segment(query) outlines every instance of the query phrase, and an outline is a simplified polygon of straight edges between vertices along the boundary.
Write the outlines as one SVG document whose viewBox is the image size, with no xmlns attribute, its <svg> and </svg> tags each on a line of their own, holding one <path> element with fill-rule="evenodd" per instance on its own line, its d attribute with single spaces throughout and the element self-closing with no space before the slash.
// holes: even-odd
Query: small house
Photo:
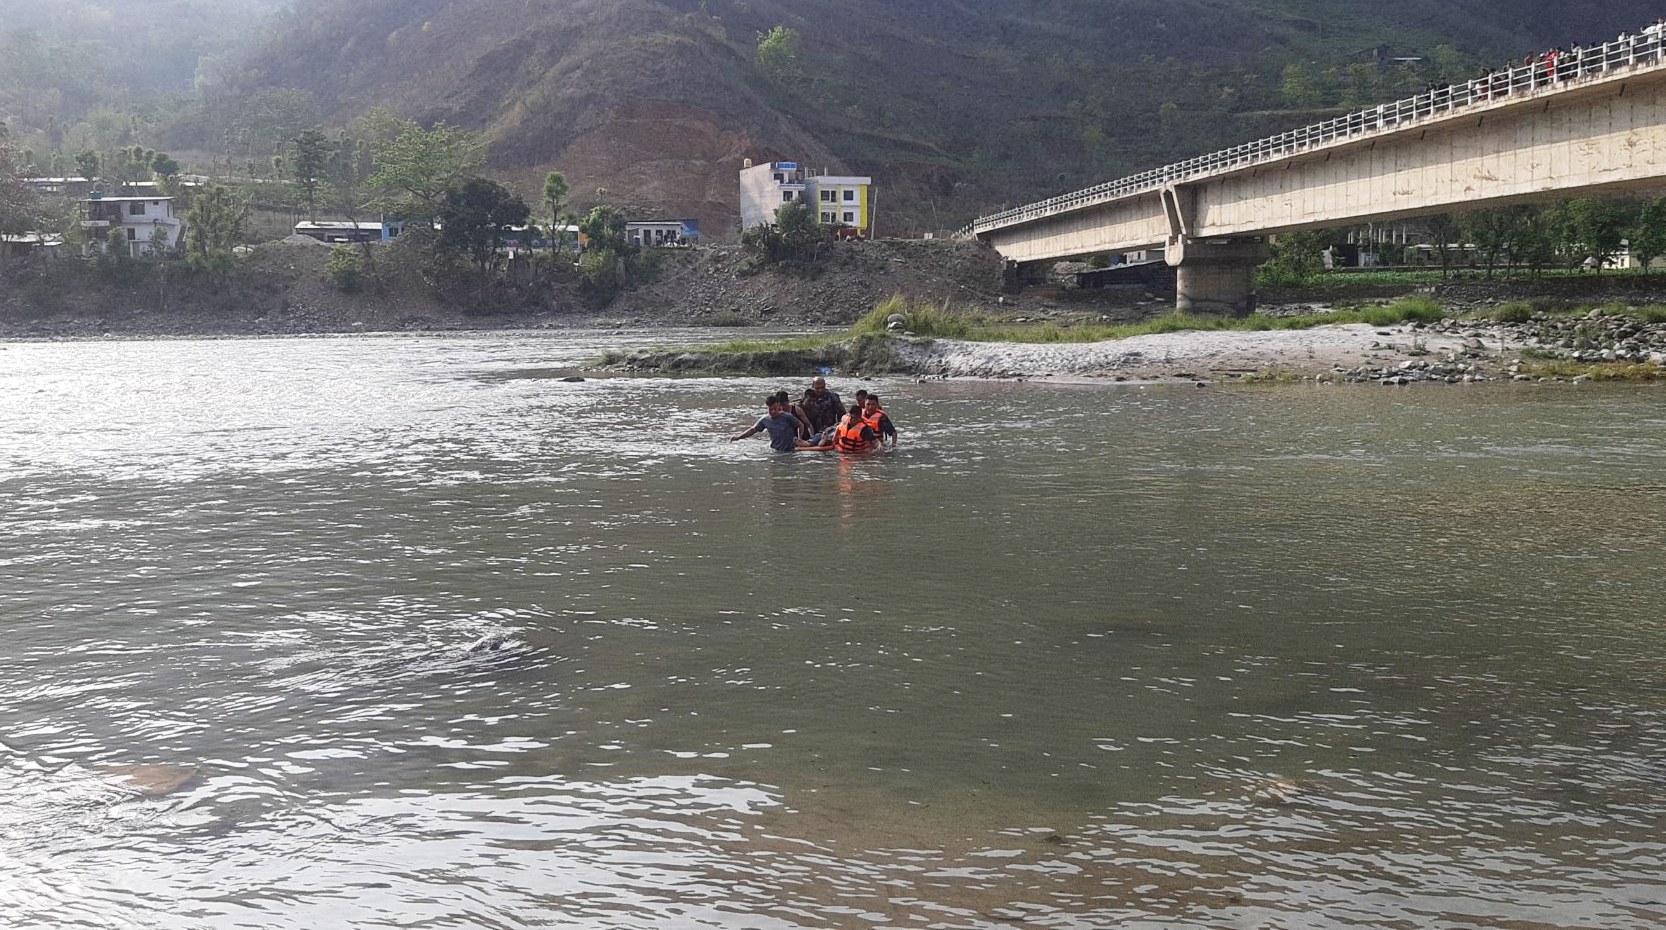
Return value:
<svg viewBox="0 0 1666 930">
<path fill-rule="evenodd" d="M 686 247 L 699 238 L 699 222 L 694 219 L 675 220 L 628 221 L 626 225 L 626 239 L 633 245 L 644 247 Z"/>
<path fill-rule="evenodd" d="M 96 192 L 80 201 L 82 208 L 81 226 L 91 242 L 101 243 L 106 250 L 119 250 L 131 257 L 141 257 L 157 251 L 172 251 L 180 245 L 185 231 L 185 221 L 173 214 L 173 198 L 161 196 L 131 196 L 105 197 Z"/>
<path fill-rule="evenodd" d="M 329 243 L 390 242 L 402 232 L 403 220 L 379 220 L 375 221 L 304 221 L 296 223 L 293 229 L 293 233 Z"/>
<path fill-rule="evenodd" d="M 57 258 L 63 243 L 63 237 L 55 233 L 35 232 L 0 236 L 0 260 L 9 261 L 24 259 L 40 259 L 49 260 Z"/>
</svg>

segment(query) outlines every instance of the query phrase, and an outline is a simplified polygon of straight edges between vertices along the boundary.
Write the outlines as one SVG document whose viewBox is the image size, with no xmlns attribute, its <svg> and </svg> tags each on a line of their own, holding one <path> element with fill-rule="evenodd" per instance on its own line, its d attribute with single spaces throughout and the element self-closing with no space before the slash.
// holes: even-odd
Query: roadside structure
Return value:
<svg viewBox="0 0 1666 930">
<path fill-rule="evenodd" d="M 626 238 L 631 244 L 643 247 L 680 247 L 690 245 L 700 237 L 699 221 L 695 219 L 679 219 L 675 220 L 652 220 L 630 221 L 626 222 Z"/>
<path fill-rule="evenodd" d="M 306 236 L 320 241 L 335 243 L 388 242 L 397 237 L 402 230 L 403 222 L 399 220 L 377 221 L 304 221 L 296 223 L 293 229 L 294 234 Z"/>
<path fill-rule="evenodd" d="M 7 235 L 0 235 L 0 261 L 7 261 L 38 258 L 49 260 L 58 258 L 63 244 L 63 237 L 55 233 L 38 231 Z"/>
<path fill-rule="evenodd" d="M 172 197 L 143 196 L 104 197 L 96 193 L 81 200 L 83 218 L 79 223 L 90 243 L 101 243 L 106 250 L 122 252 L 130 257 L 150 256 L 155 250 L 171 251 L 178 247 L 185 232 L 185 220 L 174 215 Z"/>
<path fill-rule="evenodd" d="M 871 177 L 823 174 L 810 177 L 806 180 L 807 196 L 813 197 L 821 225 L 835 227 L 840 230 L 851 230 L 864 237 L 871 236 Z"/>
<path fill-rule="evenodd" d="M 803 202 L 813 206 L 818 220 L 822 225 L 868 237 L 872 235 L 872 178 L 867 176 L 836 175 L 805 168 L 795 161 L 772 161 L 755 164 L 748 158 L 739 173 L 741 227 L 743 231 L 774 222 L 776 213 L 783 203 Z"/>
<path fill-rule="evenodd" d="M 773 161 L 755 164 L 748 158 L 744 163 L 739 175 L 741 231 L 773 223 L 781 204 L 805 201 L 806 188 L 803 173 L 798 163 L 790 161 Z"/>
</svg>

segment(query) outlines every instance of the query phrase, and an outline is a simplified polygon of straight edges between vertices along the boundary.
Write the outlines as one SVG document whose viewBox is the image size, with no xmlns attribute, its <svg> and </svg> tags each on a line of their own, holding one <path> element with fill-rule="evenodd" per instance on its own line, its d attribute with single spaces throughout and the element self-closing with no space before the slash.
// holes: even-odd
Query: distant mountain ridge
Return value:
<svg viewBox="0 0 1666 930">
<path fill-rule="evenodd" d="M 698 217 L 713 232 L 733 228 L 737 172 L 744 159 L 795 158 L 815 166 L 875 176 L 881 232 L 951 228 L 978 212 L 1098 181 L 1307 121 L 1361 99 L 1392 97 L 1426 79 L 1459 79 L 1479 64 L 1501 62 L 1552 45 L 1605 40 L 1659 16 L 1661 4 L 1634 0 L 1402 0 L 1395 4 L 1339 0 L 573 0 L 300 0 L 277 20 L 245 70 L 259 86 L 297 88 L 313 94 L 326 118 L 341 122 L 377 104 L 425 121 L 444 120 L 481 131 L 492 141 L 491 166 L 531 194 L 547 169 L 567 173 L 578 205 L 609 199 L 640 213 Z M 793 68 L 771 71 L 757 62 L 758 37 L 779 25 L 799 37 Z M 1386 73 L 1374 62 L 1377 46 L 1421 62 Z"/>
</svg>

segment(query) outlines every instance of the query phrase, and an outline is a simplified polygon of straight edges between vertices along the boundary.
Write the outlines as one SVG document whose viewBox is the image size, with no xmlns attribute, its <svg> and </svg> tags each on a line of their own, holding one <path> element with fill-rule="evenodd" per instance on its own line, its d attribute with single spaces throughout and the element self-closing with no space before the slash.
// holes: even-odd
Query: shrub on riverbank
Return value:
<svg viewBox="0 0 1666 930">
<path fill-rule="evenodd" d="M 851 328 L 852 334 L 884 334 L 891 331 L 890 322 L 893 316 L 901 316 L 901 330 L 923 338 L 969 338 L 979 325 L 977 318 L 951 313 L 946 302 L 941 306 L 914 303 L 901 295 L 892 295 L 855 323 Z"/>
</svg>

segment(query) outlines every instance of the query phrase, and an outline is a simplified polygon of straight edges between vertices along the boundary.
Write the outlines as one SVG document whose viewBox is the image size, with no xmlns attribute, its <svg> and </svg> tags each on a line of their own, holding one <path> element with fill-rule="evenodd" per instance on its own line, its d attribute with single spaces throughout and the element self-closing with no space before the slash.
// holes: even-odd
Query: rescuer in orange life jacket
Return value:
<svg viewBox="0 0 1666 930">
<path fill-rule="evenodd" d="M 860 407 L 852 406 L 845 416 L 833 427 L 832 445 L 835 450 L 841 453 L 859 453 L 879 449 L 881 442 L 880 434 L 864 420 Z"/>
<path fill-rule="evenodd" d="M 888 438 L 894 448 L 897 442 L 898 434 L 896 429 L 882 407 L 879 395 L 869 393 L 864 400 L 865 405 L 862 411 L 863 422 L 870 427 L 881 440 Z"/>
</svg>

